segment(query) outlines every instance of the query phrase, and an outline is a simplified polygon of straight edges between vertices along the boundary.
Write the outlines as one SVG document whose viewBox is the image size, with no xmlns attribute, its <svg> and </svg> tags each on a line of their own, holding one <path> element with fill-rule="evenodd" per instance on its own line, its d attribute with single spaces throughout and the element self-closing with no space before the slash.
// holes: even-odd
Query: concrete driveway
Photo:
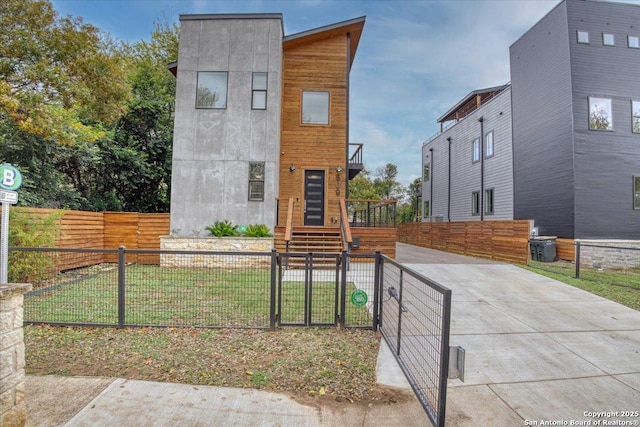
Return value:
<svg viewBox="0 0 640 427">
<path fill-rule="evenodd" d="M 448 381 L 447 425 L 507 427 L 529 425 L 640 425 L 640 312 L 554 280 L 546 278 L 516 266 L 449 254 L 399 243 L 397 259 L 410 268 L 453 290 L 451 345 L 460 345 L 466 349 L 465 383 L 455 380 Z"/>
</svg>

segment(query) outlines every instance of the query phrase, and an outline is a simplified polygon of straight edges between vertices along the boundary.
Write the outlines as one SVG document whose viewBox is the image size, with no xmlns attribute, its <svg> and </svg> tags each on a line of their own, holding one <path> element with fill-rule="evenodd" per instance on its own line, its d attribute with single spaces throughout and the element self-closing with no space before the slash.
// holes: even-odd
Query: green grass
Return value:
<svg viewBox="0 0 640 427">
<path fill-rule="evenodd" d="M 211 326 L 234 327 L 269 327 L 271 298 L 270 270 L 257 268 L 249 269 L 164 267 L 154 265 L 130 265 L 126 267 L 125 324 L 132 325 Z M 36 286 L 36 290 L 26 295 L 24 310 L 26 320 L 68 323 L 118 324 L 118 290 L 117 267 L 108 264 L 70 272 Z M 311 321 L 315 324 L 334 324 L 335 312 L 335 284 L 331 282 L 313 282 Z M 283 323 L 304 323 L 305 295 L 303 282 L 284 282 L 282 293 L 282 313 L 281 318 Z M 366 308 L 348 308 L 350 325 L 367 325 L 369 317 Z M 348 296 L 355 288 L 352 284 L 348 284 Z"/>
<path fill-rule="evenodd" d="M 640 269 L 612 270 L 599 270 L 581 267 L 579 280 L 575 278 L 575 264 L 563 262 L 545 263 L 531 261 L 528 266 L 524 266 L 526 269 L 568 284 L 640 311 Z"/>
</svg>

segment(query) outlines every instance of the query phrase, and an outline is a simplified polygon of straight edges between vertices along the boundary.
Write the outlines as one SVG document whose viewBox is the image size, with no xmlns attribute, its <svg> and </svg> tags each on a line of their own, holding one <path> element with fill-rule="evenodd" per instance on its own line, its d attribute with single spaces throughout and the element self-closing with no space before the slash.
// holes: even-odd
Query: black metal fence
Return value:
<svg viewBox="0 0 640 427">
<path fill-rule="evenodd" d="M 381 278 L 381 310 L 379 327 L 386 341 L 394 353 L 409 382 L 432 422 L 436 426 L 445 426 L 445 418 L 447 382 L 449 370 L 449 342 L 451 307 L 451 291 L 384 256 Z"/>
<path fill-rule="evenodd" d="M 605 285 L 631 285 L 640 288 L 640 247 L 630 247 L 625 241 L 615 245 L 611 244 L 596 244 L 577 241 L 573 242 L 556 241 L 548 243 L 540 250 L 531 249 L 532 256 L 529 265 L 534 268 L 563 276 L 601 283 Z"/>
<path fill-rule="evenodd" d="M 377 278 L 375 256 L 342 254 L 287 254 L 244 252 L 166 251 L 121 248 L 116 250 L 30 248 L 11 247 L 10 281 L 33 283 L 33 291 L 25 294 L 24 313 L 26 323 L 42 323 L 72 325 L 129 326 L 178 326 L 201 327 L 268 328 L 284 325 L 338 325 L 345 327 L 377 329 L 375 297 Z M 299 258 L 302 263 L 287 269 L 285 259 Z"/>
</svg>

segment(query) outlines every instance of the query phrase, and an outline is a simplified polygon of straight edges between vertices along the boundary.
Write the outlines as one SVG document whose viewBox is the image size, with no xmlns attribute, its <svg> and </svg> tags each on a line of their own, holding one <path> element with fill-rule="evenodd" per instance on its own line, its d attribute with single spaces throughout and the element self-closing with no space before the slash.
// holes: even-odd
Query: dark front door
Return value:
<svg viewBox="0 0 640 427">
<path fill-rule="evenodd" d="M 324 204 L 325 172 L 317 170 L 305 170 L 305 187 L 304 220 L 304 226 L 324 226 Z"/>
</svg>

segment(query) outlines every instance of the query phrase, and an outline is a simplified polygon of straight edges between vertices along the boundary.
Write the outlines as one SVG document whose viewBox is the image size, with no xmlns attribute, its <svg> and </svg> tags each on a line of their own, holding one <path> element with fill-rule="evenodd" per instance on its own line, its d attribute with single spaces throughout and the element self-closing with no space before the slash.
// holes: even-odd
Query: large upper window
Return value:
<svg viewBox="0 0 640 427">
<path fill-rule="evenodd" d="M 329 124 L 329 92 L 307 91 L 302 92 L 302 124 L 322 124 L 324 125 Z"/>
<path fill-rule="evenodd" d="M 471 211 L 472 215 L 479 215 L 480 213 L 480 192 L 478 191 L 474 191 L 476 192 L 472 192 L 472 207 Z"/>
<path fill-rule="evenodd" d="M 640 101 L 632 101 L 632 132 L 635 133 L 640 133 Z"/>
<path fill-rule="evenodd" d="M 205 108 L 222 109 L 226 108 L 227 100 L 227 90 L 228 72 L 198 72 L 197 83 L 196 106 L 198 108 Z"/>
<path fill-rule="evenodd" d="M 637 36 L 630 36 L 629 34 L 628 39 L 628 47 L 631 48 L 640 48 L 640 44 L 639 39 Z"/>
<path fill-rule="evenodd" d="M 472 162 L 476 162 L 480 161 L 480 153 L 481 155 L 480 148 L 480 138 L 475 138 L 472 144 Z"/>
<path fill-rule="evenodd" d="M 489 189 L 485 190 L 485 198 L 484 202 L 485 208 L 484 213 L 487 214 L 493 214 L 494 212 L 494 189 Z"/>
<path fill-rule="evenodd" d="M 249 201 L 264 201 L 264 191 L 265 169 L 265 162 L 249 162 Z"/>
<path fill-rule="evenodd" d="M 594 97 L 589 97 L 589 129 L 594 130 L 613 130 L 612 113 L 612 103 L 611 99 Z"/>
<path fill-rule="evenodd" d="M 578 43 L 589 44 L 589 33 L 585 31 L 577 31 L 577 41 Z"/>
<path fill-rule="evenodd" d="M 263 110 L 267 108 L 267 78 L 268 76 L 266 72 L 254 72 L 252 78 L 252 109 L 258 109 Z"/>
<path fill-rule="evenodd" d="M 428 165 L 424 165 L 423 172 L 423 181 L 429 181 L 430 177 L 430 166 Z"/>
<path fill-rule="evenodd" d="M 612 34 L 607 33 L 603 33 L 602 35 L 603 39 L 603 45 L 608 46 L 615 46 L 615 36 Z"/>
<path fill-rule="evenodd" d="M 493 130 L 485 135 L 485 157 L 492 157 L 494 154 L 494 138 Z"/>
</svg>

